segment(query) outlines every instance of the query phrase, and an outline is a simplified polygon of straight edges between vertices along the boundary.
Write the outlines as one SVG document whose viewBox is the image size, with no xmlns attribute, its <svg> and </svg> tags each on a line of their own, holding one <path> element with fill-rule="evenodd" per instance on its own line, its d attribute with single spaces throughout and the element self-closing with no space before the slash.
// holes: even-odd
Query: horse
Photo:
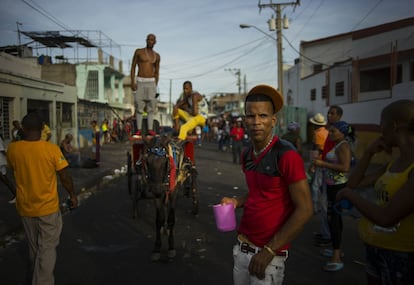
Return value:
<svg viewBox="0 0 414 285">
<path fill-rule="evenodd" d="M 168 237 L 168 259 L 172 259 L 176 256 L 174 237 L 175 215 L 175 206 L 178 193 L 180 188 L 184 188 L 184 195 L 192 198 L 192 214 L 197 215 L 199 202 L 196 184 L 197 171 L 192 161 L 185 154 L 185 144 L 179 143 L 166 136 L 156 136 L 148 141 L 144 142 L 143 154 L 141 159 L 135 164 L 140 167 L 136 167 L 137 174 L 141 176 L 140 186 L 145 188 L 141 190 L 141 195 L 150 195 L 154 200 L 156 211 L 156 235 L 155 242 L 151 257 L 151 261 L 158 261 L 161 257 L 161 251 L 162 241 L 161 236 L 163 228 L 166 232 Z M 134 201 L 134 214 L 136 213 L 137 201 Z"/>
</svg>

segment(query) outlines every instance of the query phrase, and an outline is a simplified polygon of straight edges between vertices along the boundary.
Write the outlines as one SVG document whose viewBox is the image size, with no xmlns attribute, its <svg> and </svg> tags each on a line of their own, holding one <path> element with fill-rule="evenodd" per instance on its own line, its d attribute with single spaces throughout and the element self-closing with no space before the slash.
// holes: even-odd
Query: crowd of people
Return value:
<svg viewBox="0 0 414 285">
<path fill-rule="evenodd" d="M 300 133 L 301 125 L 294 121 L 287 123 L 285 134 L 275 134 L 274 129 L 278 121 L 278 111 L 284 106 L 283 97 L 279 91 L 268 85 L 257 85 L 248 92 L 245 99 L 245 116 L 208 116 L 208 106 L 204 97 L 194 89 L 191 81 L 184 81 L 182 94 L 174 106 L 172 117 L 174 124 L 171 129 L 178 141 L 185 141 L 189 135 L 194 135 L 196 144 L 202 146 L 203 142 L 216 142 L 220 151 L 232 150 L 231 161 L 241 166 L 249 191 L 243 195 L 221 198 L 221 204 L 232 204 L 235 209 L 243 209 L 233 250 L 234 263 L 233 274 L 234 284 L 283 284 L 285 266 L 291 244 L 314 214 L 320 216 L 320 228 L 314 236 L 315 245 L 325 247 L 319 253 L 328 258 L 322 269 L 329 272 L 342 270 L 345 265 L 342 259 L 343 205 L 344 201 L 358 210 L 363 217 L 359 223 L 359 232 L 366 249 L 366 264 L 367 284 L 414 284 L 414 193 L 412 189 L 414 182 L 414 100 L 401 100 L 391 103 L 382 110 L 380 121 L 381 133 L 357 160 L 355 156 L 355 128 L 342 119 L 343 111 L 339 105 L 330 106 L 326 118 L 321 112 L 309 117 L 308 126 L 312 129 L 311 156 L 307 157 Z M 15 119 L 11 133 L 12 141 L 6 149 L 0 137 L 0 180 L 8 188 L 22 221 L 29 247 L 30 273 L 34 284 L 54 284 L 53 272 L 56 259 L 56 250 L 63 227 L 57 190 L 57 176 L 70 196 L 70 207 L 77 207 L 78 202 L 73 187 L 73 181 L 65 168 L 81 166 L 79 151 L 73 144 L 73 134 L 67 133 L 58 145 L 50 143 L 52 133 L 47 123 L 34 113 L 28 113 L 21 122 Z M 146 40 L 146 47 L 135 51 L 131 71 L 131 88 L 134 92 L 136 112 L 132 119 L 114 119 L 111 126 L 106 118 L 100 124 L 95 120 L 91 121 L 92 161 L 100 162 L 99 148 L 104 144 L 123 140 L 127 138 L 157 135 L 153 119 L 156 112 L 157 91 L 160 63 L 160 55 L 152 49 L 157 41 L 155 35 L 149 34 Z M 372 157 L 382 152 L 395 155 L 390 162 L 369 173 Z M 358 190 L 369 185 L 374 185 L 376 201 L 369 201 L 358 194 Z M 7 178 L 6 165 L 11 169 L 16 180 L 16 186 Z M 143 116 L 147 112 L 147 131 L 144 135 Z M 309 167 L 304 166 L 309 158 Z"/>
<path fill-rule="evenodd" d="M 342 119 L 343 111 L 341 107 L 334 105 L 329 108 L 326 121 L 323 115 L 319 113 L 309 119 L 313 132 L 310 166 L 307 171 L 311 173 L 311 179 L 305 179 L 302 159 L 300 155 L 300 142 L 297 136 L 298 124 L 292 121 L 288 126 L 288 133 L 281 139 L 269 131 L 277 120 L 278 100 L 273 100 L 273 112 L 269 97 L 274 99 L 280 96 L 276 91 L 267 89 L 262 86 L 256 86 L 247 94 L 245 108 L 246 114 L 245 121 L 252 145 L 243 152 L 242 167 L 249 190 L 246 195 L 238 197 L 222 197 L 221 204 L 231 203 L 236 208 L 243 208 L 236 244 L 233 249 L 234 263 L 233 276 L 234 284 L 282 284 L 286 259 L 291 240 L 298 234 L 312 213 L 321 213 L 321 230 L 315 234 L 315 246 L 328 246 L 319 252 L 328 259 L 321 269 L 330 272 L 344 269 L 342 246 L 343 215 L 346 208 L 355 207 L 363 216 L 359 223 L 359 234 L 366 248 L 366 266 L 367 284 L 414 284 L 414 242 L 413 238 L 414 222 L 414 203 L 412 187 L 414 180 L 414 154 L 411 146 L 414 138 L 414 100 L 401 100 L 391 103 L 383 109 L 380 122 L 381 134 L 365 151 L 361 158 L 357 160 L 354 153 L 356 136 L 354 127 Z M 396 150 L 397 154 L 389 163 L 381 166 L 376 170 L 370 171 L 371 161 L 375 154 L 383 152 L 391 154 Z M 358 190 L 374 185 L 376 200 L 369 200 L 358 194 Z M 278 198 L 271 195 L 282 195 L 295 204 L 294 211 Z"/>
</svg>

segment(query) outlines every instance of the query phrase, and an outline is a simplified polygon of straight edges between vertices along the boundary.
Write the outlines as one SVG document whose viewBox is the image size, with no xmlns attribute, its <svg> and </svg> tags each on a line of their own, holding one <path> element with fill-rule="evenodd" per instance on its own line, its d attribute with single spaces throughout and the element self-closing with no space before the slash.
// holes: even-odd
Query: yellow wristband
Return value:
<svg viewBox="0 0 414 285">
<path fill-rule="evenodd" d="M 264 244 L 264 249 L 269 252 L 272 256 L 276 256 L 276 254 L 269 246 L 265 245 Z"/>
</svg>

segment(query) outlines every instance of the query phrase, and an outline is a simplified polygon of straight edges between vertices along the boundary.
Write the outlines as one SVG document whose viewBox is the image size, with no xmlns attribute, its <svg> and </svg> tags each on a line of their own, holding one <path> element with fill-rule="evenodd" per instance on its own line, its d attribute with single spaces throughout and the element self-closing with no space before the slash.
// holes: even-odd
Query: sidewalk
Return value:
<svg viewBox="0 0 414 285">
<path fill-rule="evenodd" d="M 91 195 L 93 191 L 98 190 L 104 184 L 119 176 L 114 174 L 117 168 L 120 172 L 127 163 L 127 153 L 131 148 L 130 141 L 125 142 L 121 142 L 103 145 L 101 149 L 101 161 L 98 167 L 89 169 L 83 168 L 67 168 L 73 179 L 75 191 L 81 203 Z M 10 193 L 5 189 L 1 189 L 0 196 L 0 246 L 8 243 L 13 239 L 19 239 L 22 232 L 22 227 L 20 219 L 16 211 L 15 204 L 9 204 L 8 201 L 11 197 Z M 66 201 L 68 194 L 59 182 L 58 189 L 61 208 L 64 212 L 66 209 L 64 202 Z M 81 157 L 86 158 L 92 157 L 90 148 L 81 149 Z M 12 177 L 11 173 L 8 173 L 8 177 Z M 2 188 L 4 184 L 0 184 Z"/>
</svg>

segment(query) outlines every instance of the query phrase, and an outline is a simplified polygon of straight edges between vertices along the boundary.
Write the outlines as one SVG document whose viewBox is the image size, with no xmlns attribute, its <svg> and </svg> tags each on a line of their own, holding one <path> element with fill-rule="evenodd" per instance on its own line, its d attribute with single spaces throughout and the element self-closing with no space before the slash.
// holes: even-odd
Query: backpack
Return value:
<svg viewBox="0 0 414 285">
<path fill-rule="evenodd" d="M 296 149 L 289 141 L 279 138 L 259 164 L 256 165 L 252 157 L 253 147 L 251 144 L 243 151 L 242 158 L 242 165 L 244 170 L 252 170 L 271 176 L 278 176 L 283 177 L 283 173 L 279 168 L 278 164 L 281 158 L 285 152 L 292 150 L 296 151 Z"/>
</svg>

